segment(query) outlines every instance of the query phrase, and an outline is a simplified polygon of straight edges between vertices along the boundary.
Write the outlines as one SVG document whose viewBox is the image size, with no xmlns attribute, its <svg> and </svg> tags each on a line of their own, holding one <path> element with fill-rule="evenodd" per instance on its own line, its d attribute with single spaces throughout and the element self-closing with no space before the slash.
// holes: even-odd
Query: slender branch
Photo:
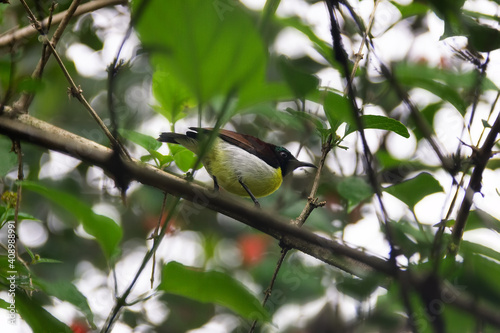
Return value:
<svg viewBox="0 0 500 333">
<path fill-rule="evenodd" d="M 366 167 L 366 171 L 369 181 L 378 201 L 382 215 L 379 219 L 385 232 L 385 235 L 390 247 L 390 255 L 389 262 L 395 272 L 399 272 L 396 260 L 397 252 L 394 245 L 392 228 L 388 222 L 388 215 L 382 199 L 381 188 L 376 176 L 374 168 L 374 158 L 368 145 L 360 110 L 357 105 L 356 100 L 356 96 L 352 82 L 349 78 L 349 60 L 342 41 L 339 24 L 335 16 L 335 8 L 338 8 L 338 2 L 334 0 L 327 0 L 326 3 L 331 25 L 331 34 L 333 45 L 333 51 L 335 60 L 339 62 L 342 67 L 343 75 L 346 79 L 346 89 L 348 97 L 362 143 Z M 409 296 L 410 290 L 405 280 L 400 274 L 396 273 L 396 278 L 400 283 L 400 289 L 403 301 L 408 317 L 408 322 L 413 332 L 418 332 L 413 316 L 413 312 Z"/>
<path fill-rule="evenodd" d="M 18 179 L 19 183 L 17 189 L 16 203 L 14 217 L 14 223 L 15 227 L 14 230 L 18 230 L 18 221 L 19 209 L 21 201 L 22 193 L 22 180 L 24 179 L 23 166 L 23 160 L 22 155 L 21 144 L 19 140 L 14 140 L 13 145 L 14 151 L 17 155 L 18 161 Z M 17 242 L 15 242 L 15 253 L 17 257 L 18 255 Z"/>
<path fill-rule="evenodd" d="M 168 227 L 169 223 L 176 212 L 176 208 L 181 198 L 177 197 L 172 203 L 167 216 L 166 221 L 161 230 L 158 236 L 154 238 L 153 246 L 145 255 L 141 264 L 134 277 L 132 281 L 122 295 L 116 299 L 116 302 L 107 319 L 101 330 L 101 333 L 111 332 L 113 326 L 121 311 L 125 306 L 129 305 L 126 301 L 137 281 L 139 277 L 142 273 L 150 259 L 156 252 L 163 239 L 165 232 Z"/>
<path fill-rule="evenodd" d="M 352 69 L 351 74 L 349 77 L 349 84 L 352 84 L 354 78 L 356 73 L 356 71 L 363 56 L 362 52 L 364 47 L 366 43 L 365 42 L 368 36 L 369 35 L 374 22 L 375 17 L 375 13 L 379 3 L 380 3 L 380 0 L 377 0 L 374 2 L 374 6 L 371 14 L 370 15 L 369 22 L 367 27 L 362 38 L 362 43 L 361 41 L 360 46 L 356 54 L 355 53 L 356 59 Z"/>
<path fill-rule="evenodd" d="M 492 155 L 492 149 L 495 143 L 497 135 L 500 133 L 500 115 L 498 115 L 487 136 L 483 145 L 480 149 L 473 151 L 471 158 L 475 165 L 474 169 L 471 176 L 470 181 L 463 200 L 456 217 L 456 221 L 452 231 L 452 238 L 448 248 L 448 252 L 451 256 L 455 256 L 457 254 L 460 242 L 462 238 L 472 203 L 474 194 L 481 190 L 482 175 L 488 162 Z"/>
<path fill-rule="evenodd" d="M 313 210 L 318 207 L 324 206 L 327 203 L 323 202 L 318 202 L 318 199 L 316 198 L 316 194 L 319 187 L 319 183 L 322 171 L 324 167 L 325 161 L 328 154 L 332 148 L 332 135 L 331 133 L 323 144 L 322 149 L 322 154 L 315 177 L 311 191 L 308 198 L 308 202 L 297 219 L 296 219 L 291 222 L 299 227 L 303 225 Z"/>
<path fill-rule="evenodd" d="M 153 240 L 161 236 L 159 232 L 161 225 L 168 195 L 167 193 L 164 193 L 164 197 L 162 203 L 157 225 L 151 237 Z M 151 274 L 150 280 L 151 284 L 151 290 L 153 287 L 156 262 L 156 250 L 153 254 L 153 258 Z"/>
<path fill-rule="evenodd" d="M 81 0 L 74 0 L 62 18 L 60 24 L 56 30 L 51 40 L 52 45 L 55 46 L 59 40 L 76 10 L 77 10 Z M 24 0 L 20 0 L 28 14 L 34 28 L 42 36 L 46 38 L 46 32 L 43 27 L 50 22 L 52 25 L 53 18 L 49 17 L 45 23 L 38 21 Z M 45 42 L 42 51 L 42 56 L 32 74 L 32 79 L 40 79 L 44 68 L 50 56 L 46 51 L 47 44 Z M 26 92 L 25 91 L 14 105 L 15 109 L 20 112 L 27 110 L 34 98 L 34 94 Z"/>
<path fill-rule="evenodd" d="M 76 98 L 87 110 L 95 121 L 96 121 L 110 141 L 112 146 L 117 149 L 121 155 L 131 159 L 131 157 L 123 146 L 112 134 L 93 108 L 84 97 L 82 89 L 76 85 L 55 48 L 55 44 L 59 39 L 73 14 L 78 7 L 81 0 L 74 0 L 71 5 L 54 35 L 51 41 L 45 34 L 40 23 L 33 14 L 24 0 L 20 0 L 28 13 L 31 21 L 42 37 L 44 44 L 48 46 L 51 52 L 54 56 L 70 86 L 69 90 L 72 96 Z M 32 100 L 33 95 L 29 94 L 23 94 L 19 100 L 14 103 L 14 108 L 16 112 L 26 112 L 26 111 Z M 49 57 L 44 57 L 47 59 L 41 59 L 32 76 L 38 79 Z"/>
<path fill-rule="evenodd" d="M 21 41 L 24 39 L 31 37 L 37 34 L 38 32 L 32 25 L 8 31 L 0 35 L 0 47 L 5 47 L 9 45 L 14 42 Z M 128 1 L 124 0 L 94 0 L 81 5 L 76 10 L 73 15 L 73 17 L 78 16 L 106 7 L 116 5 L 126 5 Z M 57 14 L 52 17 L 52 25 L 56 25 L 62 22 L 64 17 L 67 15 L 69 9 L 65 11 Z M 42 25 L 48 25 L 49 21 L 48 17 L 41 22 Z"/>
<path fill-rule="evenodd" d="M 322 154 L 310 194 L 306 205 L 298 218 L 292 221 L 291 224 L 301 227 L 314 209 L 321 206 L 325 206 L 326 202 L 319 203 L 317 198 L 315 197 L 319 187 L 319 183 L 323 167 L 324 167 L 325 161 L 328 154 L 332 148 L 332 134 L 329 135 L 322 146 Z M 262 304 L 263 306 L 266 304 L 272 293 L 275 281 L 282 264 L 290 249 L 290 248 L 281 244 L 282 249 L 281 254 L 269 285 L 264 294 L 265 294 Z M 253 333 L 258 320 L 254 320 L 248 333 Z"/>
</svg>

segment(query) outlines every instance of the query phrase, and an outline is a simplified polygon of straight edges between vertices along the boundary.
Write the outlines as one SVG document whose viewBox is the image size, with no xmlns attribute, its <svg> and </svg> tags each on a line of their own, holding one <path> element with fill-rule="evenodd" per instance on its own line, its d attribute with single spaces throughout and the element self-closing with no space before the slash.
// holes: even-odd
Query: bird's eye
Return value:
<svg viewBox="0 0 500 333">
<path fill-rule="evenodd" d="M 288 154 L 287 156 L 287 153 L 282 151 L 281 153 L 280 151 L 280 156 L 283 158 L 287 158 Z"/>
</svg>

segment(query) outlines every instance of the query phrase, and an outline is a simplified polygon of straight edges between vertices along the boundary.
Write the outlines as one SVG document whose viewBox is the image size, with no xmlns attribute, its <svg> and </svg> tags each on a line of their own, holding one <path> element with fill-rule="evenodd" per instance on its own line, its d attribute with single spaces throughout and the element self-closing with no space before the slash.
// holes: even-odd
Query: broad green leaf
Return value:
<svg viewBox="0 0 500 333">
<path fill-rule="evenodd" d="M 158 288 L 168 293 L 175 294 L 190 298 L 201 302 L 218 304 L 226 307 L 246 318 L 266 321 L 270 321 L 270 315 L 257 298 L 248 291 L 240 282 L 225 274 L 220 272 L 212 271 L 204 272 L 197 268 L 188 267 L 176 262 L 171 262 L 163 267 L 162 274 L 162 280 Z"/>
<path fill-rule="evenodd" d="M 350 276 L 344 276 L 341 280 L 336 283 L 337 290 L 361 302 L 367 300 L 373 293 L 382 283 L 385 277 L 376 273 L 372 273 L 367 276 L 362 278 Z"/>
<path fill-rule="evenodd" d="M 154 105 L 153 109 L 164 116 L 170 123 L 174 124 L 179 120 L 185 117 L 188 113 L 183 112 L 186 107 L 193 106 L 192 98 L 187 89 L 183 84 L 174 78 L 171 74 L 160 71 L 154 71 L 153 76 L 152 89 L 155 99 L 159 102 L 159 106 Z"/>
<path fill-rule="evenodd" d="M 407 128 L 399 121 L 395 119 L 388 117 L 376 115 L 362 115 L 361 120 L 365 129 L 378 129 L 391 131 L 406 138 L 409 138 L 409 133 Z M 349 128 L 346 132 L 346 135 L 358 129 L 354 122 L 353 124 L 349 124 Z"/>
<path fill-rule="evenodd" d="M 321 130 L 326 128 L 324 121 L 315 115 L 310 113 L 299 111 L 289 108 L 288 107 L 285 111 L 289 113 L 295 117 L 301 120 L 305 120 L 310 122 L 314 125 L 317 130 Z"/>
<path fill-rule="evenodd" d="M 54 296 L 62 301 L 66 301 L 74 305 L 84 313 L 87 320 L 94 330 L 96 327 L 93 321 L 94 316 L 88 304 L 87 299 L 72 283 L 68 281 L 60 280 L 56 282 L 51 282 L 38 278 L 34 278 L 33 283 L 42 290 L 49 296 Z"/>
<path fill-rule="evenodd" d="M 442 108 L 443 103 L 444 102 L 440 101 L 439 102 L 430 104 L 426 106 L 422 109 L 420 111 L 421 114 L 426 121 L 430 128 L 433 128 L 434 122 L 434 118 L 437 112 Z M 412 129 L 417 141 L 423 138 L 423 135 L 419 127 L 416 126 L 413 117 L 410 117 L 408 124 L 408 127 Z"/>
<path fill-rule="evenodd" d="M 478 82 L 478 73 L 474 71 L 459 73 L 426 66 L 425 65 L 409 63 L 400 63 L 395 67 L 394 72 L 398 81 L 407 86 L 412 87 L 416 87 L 424 89 L 430 92 L 453 105 L 463 116 L 467 107 L 467 101 L 463 99 L 460 93 L 461 88 L 468 89 L 474 89 Z M 485 78 L 482 82 L 482 88 L 485 90 L 498 90 L 493 82 Z"/>
<path fill-rule="evenodd" d="M 489 247 L 479 244 L 467 241 L 462 240 L 460 244 L 459 252 L 461 255 L 472 254 L 478 254 L 487 257 L 491 258 L 497 261 L 500 261 L 500 253 L 496 251 Z"/>
<path fill-rule="evenodd" d="M 469 293 L 480 299 L 486 300 L 498 307 L 500 306 L 500 287 L 498 283 L 498 276 L 500 276 L 500 267 L 497 261 L 491 260 L 477 254 L 462 252 L 464 259 L 459 271 L 455 272 L 454 276 L 457 276 L 456 282 Z"/>
<path fill-rule="evenodd" d="M 278 19 L 278 23 L 282 24 L 285 27 L 291 27 L 299 31 L 309 38 L 309 39 L 313 44 L 315 49 L 323 56 L 326 61 L 336 68 L 340 66 L 334 59 L 331 45 L 318 37 L 314 32 L 311 27 L 303 23 L 301 19 L 297 17 L 290 17 L 288 18 L 284 18 Z"/>
<path fill-rule="evenodd" d="M 325 92 L 323 105 L 326 117 L 333 131 L 335 131 L 340 125 L 342 123 L 354 124 L 355 122 L 351 107 L 349 100 L 345 97 L 337 93 L 328 91 L 329 92 Z"/>
<path fill-rule="evenodd" d="M 12 141 L 8 137 L 4 136 L 0 136 L 0 177 L 3 178 L 8 173 L 16 168 L 17 164 L 17 157 L 16 153 L 12 152 Z"/>
<path fill-rule="evenodd" d="M 413 254 L 418 253 L 420 254 L 420 260 L 422 261 L 428 257 L 431 253 L 433 234 L 428 226 L 423 226 L 419 229 L 415 222 L 409 222 L 405 220 L 401 220 L 397 221 L 390 221 L 391 230 L 393 231 L 392 237 L 395 244 L 407 258 L 410 258 Z"/>
<path fill-rule="evenodd" d="M 239 97 L 236 109 L 238 110 L 245 109 L 251 106 L 258 105 L 259 103 L 283 101 L 293 100 L 295 96 L 293 94 L 289 86 L 286 82 L 266 82 L 262 76 L 256 85 L 255 84 L 242 91 Z"/>
<path fill-rule="evenodd" d="M 233 91 L 239 92 L 247 86 L 255 83 L 255 77 L 264 75 L 266 56 L 264 45 L 249 12 L 242 6 L 227 3 L 222 8 L 218 2 L 198 0 L 170 1 L 154 0 L 147 3 L 135 27 L 144 48 L 153 53 L 151 60 L 155 70 L 171 75 L 185 86 L 201 105 L 218 95 L 226 96 Z M 134 0 L 131 5 L 134 13 L 142 1 Z M 158 94 L 163 89 L 158 87 Z"/>
<path fill-rule="evenodd" d="M 82 224 L 85 231 L 96 238 L 97 242 L 99 243 L 108 259 L 117 254 L 119 250 L 118 246 L 122 237 L 122 231 L 121 227 L 108 217 L 101 215 L 95 214 L 89 206 L 72 195 L 62 191 L 46 187 L 36 182 L 24 181 L 22 184 L 23 188 L 37 193 L 41 195 L 64 208 L 74 215 Z"/>
<path fill-rule="evenodd" d="M 424 4 L 420 2 L 412 2 L 406 5 L 403 5 L 395 1 L 390 1 L 390 3 L 396 7 L 400 12 L 402 16 L 403 19 L 406 18 L 417 15 L 423 15 L 427 13 L 428 10 L 429 12 L 429 7 Z"/>
<path fill-rule="evenodd" d="M 0 299 L 0 308 L 2 308 L 7 310 L 8 308 L 8 307 L 12 304 L 2 299 Z"/>
<path fill-rule="evenodd" d="M 47 311 L 37 302 L 33 299 L 30 299 L 23 291 L 18 289 L 16 292 L 16 309 L 22 318 L 30 327 L 34 333 L 45 333 L 49 332 L 66 333 L 73 333 L 73 331 L 66 325 L 58 320 Z"/>
<path fill-rule="evenodd" d="M 128 140 L 129 140 L 141 146 L 147 150 L 148 151 L 156 150 L 161 147 L 162 143 L 158 141 L 154 138 L 148 135 L 143 134 L 135 131 L 123 129 L 119 129 L 119 133 Z"/>
<path fill-rule="evenodd" d="M 324 104 L 324 108 L 326 116 L 333 130 L 336 129 L 340 124 L 344 122 L 348 124 L 345 135 L 347 135 L 357 130 L 356 121 L 353 114 L 352 108 L 348 99 L 341 95 L 330 91 L 325 93 Z M 379 129 L 392 131 L 406 138 L 409 138 L 409 133 L 406 127 L 402 123 L 395 119 L 387 117 L 374 115 L 362 115 L 361 118 L 365 129 Z"/>
<path fill-rule="evenodd" d="M 368 198 L 373 194 L 373 190 L 371 186 L 367 183 L 365 179 L 358 177 L 352 177 L 344 178 L 337 186 L 337 191 L 343 198 L 348 200 L 349 212 L 362 201 Z"/>
<path fill-rule="evenodd" d="M 401 183 L 386 188 L 383 190 L 394 196 L 405 203 L 413 210 L 416 204 L 425 197 L 431 194 L 438 192 L 442 192 L 443 190 L 441 186 L 437 180 L 431 175 L 428 173 L 424 172 L 411 179 L 405 181 Z"/>
<path fill-rule="evenodd" d="M 319 79 L 314 75 L 305 72 L 300 70 L 296 67 L 290 64 L 289 60 L 284 57 L 280 57 L 278 65 L 280 69 L 281 73 L 292 90 L 297 98 L 303 99 L 310 93 L 314 91 L 318 88 L 319 83 Z"/>
<path fill-rule="evenodd" d="M 477 208 L 474 210 L 470 211 L 465 228 L 465 231 L 478 229 L 479 228 L 488 228 L 496 231 L 496 232 L 500 233 L 500 221 L 491 215 L 482 210 Z"/>
<path fill-rule="evenodd" d="M 186 172 L 193 167 L 198 158 L 196 154 L 184 147 L 179 145 L 173 144 L 169 144 L 169 148 L 173 157 L 173 159 L 178 168 L 184 172 Z"/>
<path fill-rule="evenodd" d="M 445 18 L 445 29 L 441 39 L 454 36 L 463 36 L 467 37 L 469 47 L 473 50 L 481 52 L 490 52 L 500 48 L 500 30 L 497 29 L 488 25 L 482 24 L 477 21 L 476 15 L 466 16 L 462 10 L 458 13 Z"/>
</svg>

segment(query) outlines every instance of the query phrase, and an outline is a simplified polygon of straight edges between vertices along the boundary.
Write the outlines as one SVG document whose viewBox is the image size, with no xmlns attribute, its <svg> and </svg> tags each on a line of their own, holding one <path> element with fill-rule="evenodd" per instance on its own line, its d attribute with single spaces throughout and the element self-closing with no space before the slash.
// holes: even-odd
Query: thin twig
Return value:
<svg viewBox="0 0 500 333">
<path fill-rule="evenodd" d="M 124 307 L 128 305 L 126 300 L 128 296 L 129 296 L 137 281 L 149 261 L 158 248 L 164 238 L 165 232 L 169 225 L 169 223 L 176 212 L 176 208 L 181 199 L 180 197 L 176 197 L 168 211 L 168 214 L 165 222 L 160 232 L 159 236 L 154 239 L 153 245 L 149 251 L 145 255 L 141 264 L 134 277 L 132 281 L 127 288 L 120 297 L 116 297 L 116 302 L 107 319 L 101 330 L 101 333 L 111 332 L 113 326 L 119 314 Z"/>
<path fill-rule="evenodd" d="M 376 176 L 373 164 L 374 158 L 368 145 L 361 116 L 360 110 L 357 105 L 355 92 L 349 77 L 349 68 L 348 57 L 343 44 L 339 25 L 335 15 L 335 8 L 338 8 L 338 3 L 334 0 L 327 0 L 326 3 L 331 24 L 331 33 L 333 44 L 333 51 L 335 59 L 342 65 L 343 75 L 346 79 L 346 89 L 351 109 L 353 113 L 361 140 L 365 159 L 366 171 L 370 184 L 375 194 L 381 210 L 381 216 L 379 219 L 384 229 L 386 238 L 390 247 L 390 256 L 389 261 L 395 272 L 399 272 L 398 266 L 396 260 L 397 253 L 393 240 L 393 233 L 388 222 L 388 216 L 382 198 L 381 189 Z M 399 273 L 395 275 L 400 284 L 400 289 L 403 301 L 408 317 L 408 323 L 413 332 L 417 332 L 417 328 L 413 316 L 413 312 L 409 296 L 410 291 L 408 286 Z"/>
<path fill-rule="evenodd" d="M 488 162 L 492 155 L 492 149 L 496 141 L 496 137 L 500 131 L 500 113 L 491 128 L 489 133 L 482 147 L 476 151 L 474 151 L 471 157 L 475 165 L 464 198 L 457 214 L 455 225 L 453 227 L 451 241 L 448 247 L 448 251 L 449 255 L 454 256 L 457 254 L 459 245 L 462 238 L 465 227 L 472 203 L 474 194 L 481 190 L 482 175 Z"/>
<path fill-rule="evenodd" d="M 69 90 L 70 94 L 78 100 L 87 110 L 95 121 L 96 121 L 110 141 L 112 146 L 118 150 L 121 156 L 124 156 L 130 160 L 131 158 L 127 151 L 123 146 L 112 134 L 93 108 L 84 97 L 82 89 L 76 85 L 55 48 L 55 46 L 51 40 L 44 34 L 40 22 L 36 19 L 26 3 L 25 0 L 20 0 L 28 13 L 35 27 L 39 32 L 45 45 L 47 45 L 60 67 L 70 86 Z M 56 42 L 58 41 L 71 17 L 78 6 L 81 0 L 74 0 L 71 5 L 72 11 L 68 10 L 63 20 L 51 39 Z M 20 107 L 23 109 L 17 109 L 25 111 L 33 98 L 25 94 L 14 104 L 15 109 Z M 38 77 L 41 73 L 45 64 L 41 60 L 32 76 Z"/>
<path fill-rule="evenodd" d="M 60 24 L 54 33 L 51 40 L 52 46 L 55 46 L 61 37 L 68 24 L 79 5 L 81 0 L 74 0 L 62 18 Z M 34 94 L 26 92 L 25 91 L 14 105 L 14 109 L 18 112 L 26 112 L 33 100 Z M 37 20 L 24 0 L 20 0 L 28 14 L 33 26 L 40 35 L 46 38 L 46 33 L 43 28 L 45 20 L 41 22 Z M 40 79 L 44 68 L 49 58 L 50 52 L 47 56 L 45 50 L 47 46 L 45 42 L 42 51 L 42 56 L 32 74 L 32 79 Z M 50 18 L 47 21 L 48 24 Z"/>
<path fill-rule="evenodd" d="M 151 237 L 153 240 L 159 237 L 160 236 L 159 231 L 163 217 L 163 216 L 168 195 L 165 191 L 160 212 L 157 225 Z M 153 254 L 152 264 L 152 268 L 150 280 L 151 284 L 151 288 L 153 288 L 156 262 L 156 250 Z"/>
<path fill-rule="evenodd" d="M 2 114 L 5 106 L 9 101 L 13 94 L 14 88 L 14 78 L 16 71 L 15 51 L 15 46 L 11 44 L 10 55 L 10 60 L 9 79 L 7 88 L 4 96 L 0 105 L 0 114 Z"/>
<path fill-rule="evenodd" d="M 324 167 L 325 161 L 328 154 L 332 148 L 332 135 L 331 132 L 322 146 L 322 154 L 313 184 L 307 203 L 303 210 L 297 219 L 291 221 L 291 224 L 300 227 L 303 225 L 310 214 L 315 208 L 323 206 L 327 203 L 325 202 L 318 202 L 316 196 L 323 167 Z M 262 304 L 264 306 L 270 297 L 279 271 L 285 258 L 290 250 L 290 247 L 280 244 L 282 248 L 281 254 L 279 258 L 270 283 L 264 294 L 265 294 Z M 253 333 L 258 320 L 254 320 L 248 333 Z"/>
<path fill-rule="evenodd" d="M 0 48 L 7 46 L 15 42 L 18 42 L 35 35 L 39 32 L 31 25 L 25 27 L 13 29 L 4 33 L 0 35 Z M 92 12 L 98 9 L 110 6 L 117 5 L 123 5 L 127 4 L 127 0 L 95 0 L 82 4 L 74 13 L 73 17 L 82 15 L 86 13 Z M 67 14 L 69 9 L 65 11 L 54 15 L 52 19 L 52 25 L 59 24 Z M 47 18 L 42 21 L 42 25 L 48 25 L 49 18 Z"/>
<path fill-rule="evenodd" d="M 16 153 L 18 161 L 18 183 L 16 195 L 16 202 L 14 216 L 14 222 L 16 233 L 16 239 L 17 235 L 19 216 L 19 212 L 22 196 L 22 181 L 24 180 L 23 163 L 23 157 L 20 140 L 14 140 L 13 143 L 14 152 Z M 27 263 L 21 258 L 19 254 L 17 244 L 17 240 L 14 244 L 15 248 L 15 255 L 17 258 L 23 265 L 29 273 L 29 279 L 30 293 L 34 289 L 31 274 L 30 269 Z"/>
<path fill-rule="evenodd" d="M 375 14 L 377 7 L 380 2 L 380 0 L 376 0 L 374 4 L 374 7 L 371 14 L 370 15 L 368 26 L 367 26 L 363 36 L 362 41 L 358 50 L 354 57 L 356 57 L 351 74 L 349 78 L 349 84 L 352 84 L 354 78 L 358 67 L 360 62 L 363 58 L 363 54 L 362 54 L 365 43 L 364 41 L 365 41 L 370 33 L 371 30 L 374 22 Z M 347 91 L 344 92 L 347 93 Z"/>
</svg>

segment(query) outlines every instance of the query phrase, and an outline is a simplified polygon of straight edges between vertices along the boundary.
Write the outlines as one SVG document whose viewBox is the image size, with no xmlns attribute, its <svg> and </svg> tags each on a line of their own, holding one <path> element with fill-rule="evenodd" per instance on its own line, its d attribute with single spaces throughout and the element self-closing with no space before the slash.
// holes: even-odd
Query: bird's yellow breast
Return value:
<svg viewBox="0 0 500 333">
<path fill-rule="evenodd" d="M 282 182 L 282 173 L 280 168 L 274 168 L 256 156 L 245 151 L 218 138 L 210 151 L 206 155 L 203 160 L 205 167 L 210 175 L 215 176 L 219 185 L 227 191 L 240 196 L 248 197 L 249 195 L 240 183 L 239 178 L 247 186 L 255 197 L 261 197 L 269 195 L 278 189 Z"/>
</svg>

